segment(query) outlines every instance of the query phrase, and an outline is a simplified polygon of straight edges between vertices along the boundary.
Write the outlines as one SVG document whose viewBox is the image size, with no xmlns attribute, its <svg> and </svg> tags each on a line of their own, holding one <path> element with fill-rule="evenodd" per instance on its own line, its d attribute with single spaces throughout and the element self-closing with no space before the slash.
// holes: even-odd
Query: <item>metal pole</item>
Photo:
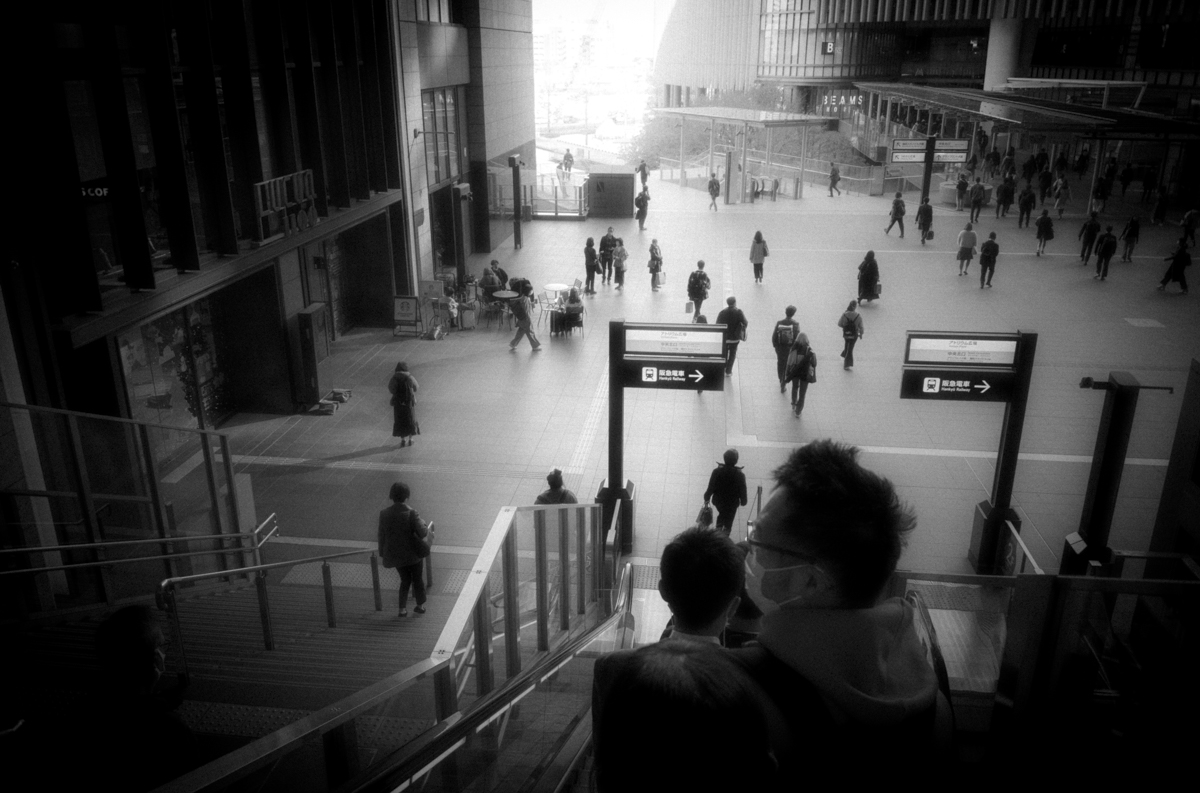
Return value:
<svg viewBox="0 0 1200 793">
<path fill-rule="evenodd" d="M 333 595 L 331 569 L 327 560 L 322 563 L 322 575 L 328 626 L 331 628 L 336 628 L 336 618 Z"/>
<path fill-rule="evenodd" d="M 274 650 L 274 643 L 266 581 L 268 571 L 260 570 L 256 573 L 255 580 L 263 632 L 264 644 L 265 649 L 269 651 Z"/>
<path fill-rule="evenodd" d="M 585 523 L 587 514 L 586 509 L 581 507 L 577 509 L 576 544 L 577 551 L 576 560 L 576 604 L 577 612 L 582 615 L 586 612 L 587 593 L 585 584 L 586 570 L 586 557 L 589 550 L 586 540 L 586 534 Z"/>
<path fill-rule="evenodd" d="M 379 612 L 383 610 L 379 568 L 379 560 L 377 554 L 371 554 L 370 561 L 375 610 Z"/>
<path fill-rule="evenodd" d="M 684 153 L 685 117 L 680 115 L 679 136 L 679 167 L 680 165 L 679 182 L 680 186 L 686 186 L 686 180 L 684 158 Z"/>
<path fill-rule="evenodd" d="M 489 618 L 490 594 L 487 577 L 482 581 L 482 588 L 473 610 L 473 626 L 476 663 L 475 662 L 477 696 L 481 697 L 491 692 L 494 687 L 494 675 L 491 639 L 492 635 L 491 622 Z"/>
<path fill-rule="evenodd" d="M 926 139 L 925 160 L 922 180 L 921 201 L 922 203 L 929 198 L 931 186 L 936 144 L 938 139 L 936 135 L 931 135 Z"/>
<path fill-rule="evenodd" d="M 742 152 L 741 175 L 739 194 L 739 202 L 745 202 L 746 188 L 748 175 L 747 171 L 748 163 L 748 124 L 744 124 L 742 134 Z"/>
<path fill-rule="evenodd" d="M 522 667 L 520 643 L 520 625 L 519 572 L 515 533 L 511 525 L 503 543 L 502 560 L 505 646 L 506 654 L 506 673 L 509 678 L 515 676 Z"/>
<path fill-rule="evenodd" d="M 179 677 L 181 683 L 186 685 L 190 676 L 182 628 L 175 591 L 171 588 L 164 592 L 164 603 L 175 637 L 181 670 Z"/>
<path fill-rule="evenodd" d="M 801 152 L 801 160 L 800 177 L 797 189 L 797 198 L 802 198 L 803 194 L 805 178 L 805 171 L 807 160 L 807 151 L 808 125 L 803 125 Z"/>
<path fill-rule="evenodd" d="M 714 167 L 715 129 L 716 122 L 715 120 L 710 123 L 709 136 L 709 144 L 708 171 L 711 177 L 715 173 Z"/>
<path fill-rule="evenodd" d="M 1102 139 L 1097 142 L 1098 150 L 1094 159 L 1094 164 L 1091 182 L 1088 194 L 1086 200 L 1086 207 L 1085 211 L 1090 213 L 1097 182 L 1099 178 L 1107 141 Z"/>
<path fill-rule="evenodd" d="M 537 650 L 549 651 L 549 585 L 548 556 L 545 519 L 545 511 L 536 511 L 534 515 L 536 613 Z"/>
</svg>

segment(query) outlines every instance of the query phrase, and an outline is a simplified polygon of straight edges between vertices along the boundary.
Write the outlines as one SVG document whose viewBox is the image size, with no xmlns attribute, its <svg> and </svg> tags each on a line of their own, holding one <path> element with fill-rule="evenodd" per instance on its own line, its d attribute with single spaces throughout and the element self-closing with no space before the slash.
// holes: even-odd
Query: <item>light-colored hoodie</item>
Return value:
<svg viewBox="0 0 1200 793">
<path fill-rule="evenodd" d="M 901 598 L 892 598 L 868 609 L 813 609 L 785 607 L 765 617 L 758 641 L 774 656 L 816 686 L 838 724 L 894 725 L 935 705 L 939 683 L 914 628 L 914 608 Z"/>
</svg>

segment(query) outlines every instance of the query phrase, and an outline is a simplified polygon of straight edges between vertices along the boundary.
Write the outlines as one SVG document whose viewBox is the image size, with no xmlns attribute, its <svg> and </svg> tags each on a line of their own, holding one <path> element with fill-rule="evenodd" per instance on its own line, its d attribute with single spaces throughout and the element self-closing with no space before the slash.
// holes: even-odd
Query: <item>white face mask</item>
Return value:
<svg viewBox="0 0 1200 793">
<path fill-rule="evenodd" d="M 778 602 L 769 598 L 764 594 L 762 586 L 763 578 L 767 573 L 781 573 L 808 567 L 816 567 L 812 563 L 807 563 L 778 568 L 765 568 L 757 561 L 756 554 L 750 554 L 745 561 L 746 577 L 745 586 L 748 595 L 765 616 L 779 610 L 783 606 L 801 600 L 803 596 L 797 596 Z"/>
</svg>

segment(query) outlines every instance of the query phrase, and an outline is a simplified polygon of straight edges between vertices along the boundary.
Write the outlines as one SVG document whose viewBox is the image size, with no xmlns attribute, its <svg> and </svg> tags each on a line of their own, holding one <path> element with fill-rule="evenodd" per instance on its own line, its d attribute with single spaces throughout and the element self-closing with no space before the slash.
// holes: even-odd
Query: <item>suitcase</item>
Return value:
<svg viewBox="0 0 1200 793">
<path fill-rule="evenodd" d="M 882 281 L 877 281 L 875 288 L 875 297 L 878 298 L 882 295 Z"/>
<path fill-rule="evenodd" d="M 471 307 L 461 306 L 459 314 L 459 324 L 461 329 L 475 329 L 477 321 L 477 312 L 473 303 Z"/>
</svg>

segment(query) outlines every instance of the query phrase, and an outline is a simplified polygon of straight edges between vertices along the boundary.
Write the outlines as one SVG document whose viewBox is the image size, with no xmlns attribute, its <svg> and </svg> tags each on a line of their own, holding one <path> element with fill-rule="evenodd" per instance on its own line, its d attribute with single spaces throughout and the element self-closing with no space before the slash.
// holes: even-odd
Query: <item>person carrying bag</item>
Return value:
<svg viewBox="0 0 1200 793">
<path fill-rule="evenodd" d="M 430 555 L 432 540 L 430 531 L 417 512 L 406 504 L 410 494 L 409 486 L 401 482 L 395 482 L 391 487 L 389 495 L 394 504 L 380 512 L 378 526 L 378 540 L 379 554 L 385 568 L 396 569 L 400 577 L 399 600 L 399 616 L 404 618 L 408 614 L 406 606 L 410 587 L 416 600 L 415 614 L 425 614 L 426 588 L 423 578 L 424 559 Z"/>
</svg>

